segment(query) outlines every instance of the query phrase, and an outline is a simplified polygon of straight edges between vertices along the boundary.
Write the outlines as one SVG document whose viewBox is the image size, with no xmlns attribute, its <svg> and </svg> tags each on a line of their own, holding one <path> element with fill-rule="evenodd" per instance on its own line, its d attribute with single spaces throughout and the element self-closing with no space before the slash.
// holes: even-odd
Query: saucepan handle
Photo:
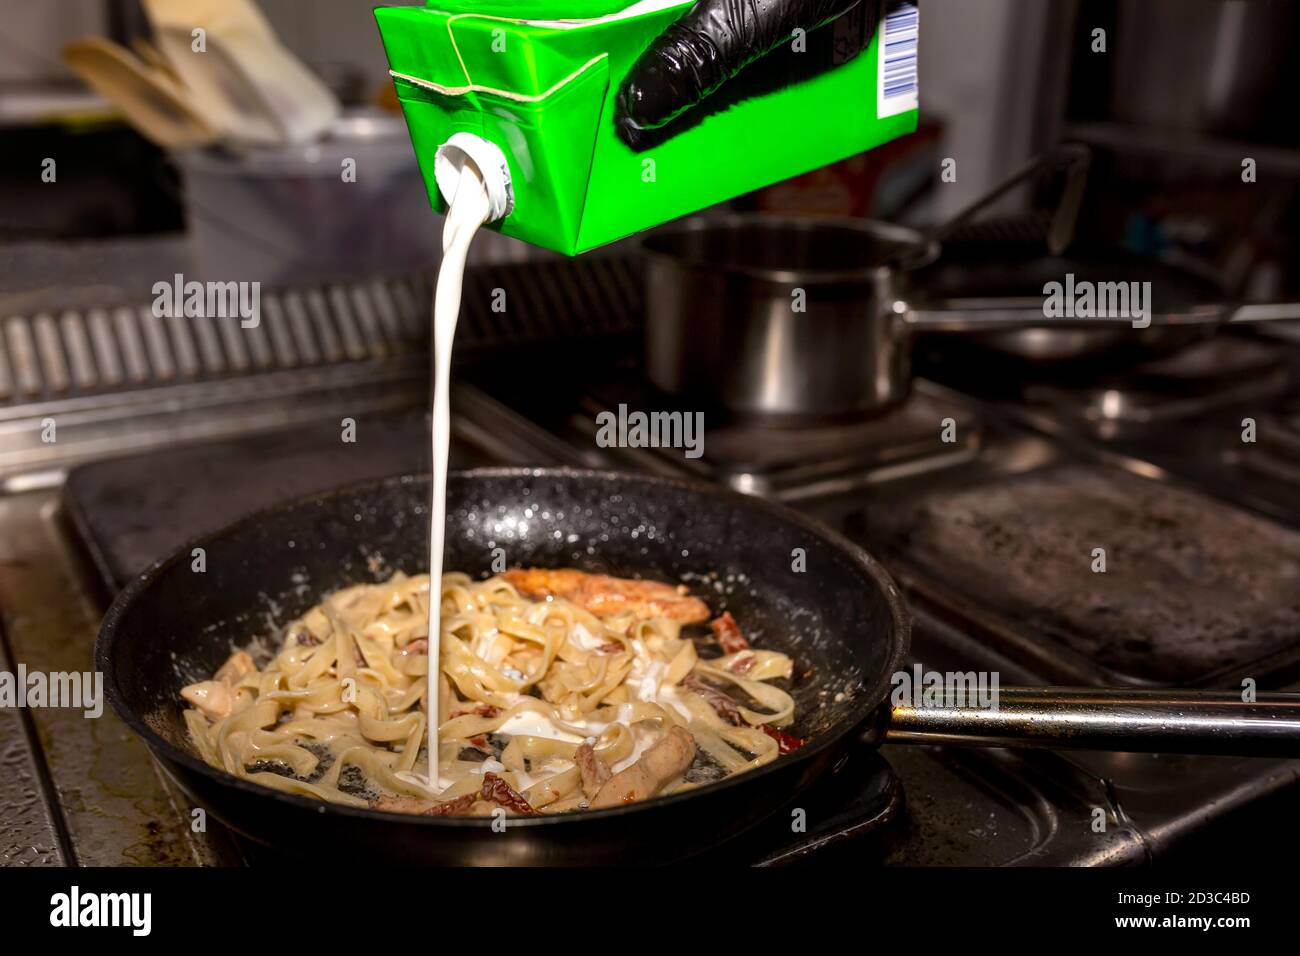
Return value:
<svg viewBox="0 0 1300 956">
<path fill-rule="evenodd" d="M 893 302 L 892 311 L 904 325 L 918 332 L 963 334 L 1045 327 L 1066 328 L 1132 327 L 1132 319 L 1104 317 L 1083 319 L 1051 318 L 1044 316 L 1043 299 L 1007 299 L 987 298 L 968 300 L 947 300 L 916 308 L 901 300 Z"/>
<path fill-rule="evenodd" d="M 1004 298 L 945 300 L 914 309 L 902 299 L 893 302 L 892 311 L 906 325 L 919 332 L 932 333 L 973 333 L 1016 330 L 1030 328 L 1079 329 L 1137 329 L 1132 318 L 1123 316 L 1067 317 L 1051 317 L 1044 315 L 1043 298 Z M 1173 323 L 1160 319 L 1161 324 L 1216 324 L 1222 320 L 1223 310 L 1216 305 L 1189 309 Z"/>
<path fill-rule="evenodd" d="M 1006 331 L 1029 328 L 1134 328 L 1132 318 L 1122 316 L 1101 316 L 1082 318 L 1048 317 L 1043 314 L 1043 299 L 1010 299 L 984 298 L 965 300 L 946 300 L 915 309 L 902 299 L 893 303 L 892 310 L 905 325 L 929 333 L 961 333 Z M 1162 325 L 1191 324 L 1254 324 L 1300 320 L 1300 302 L 1278 302 L 1228 306 L 1208 304 L 1187 309 L 1175 320 L 1159 319 Z"/>
<path fill-rule="evenodd" d="M 893 705 L 885 732 L 885 742 L 976 746 L 1289 757 L 1300 756 L 1300 694 L 1286 693 L 1261 694 L 1255 701 L 1243 701 L 1241 693 L 1173 690 L 1120 690 L 1089 688 L 1010 688 L 997 691 L 997 708 L 972 706 L 928 706 Z"/>
</svg>

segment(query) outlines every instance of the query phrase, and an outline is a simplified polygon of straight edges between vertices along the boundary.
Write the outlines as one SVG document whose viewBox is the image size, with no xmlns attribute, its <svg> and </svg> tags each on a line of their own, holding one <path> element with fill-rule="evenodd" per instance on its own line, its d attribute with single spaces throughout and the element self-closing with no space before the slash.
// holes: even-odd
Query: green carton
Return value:
<svg viewBox="0 0 1300 956">
<path fill-rule="evenodd" d="M 793 64 L 786 81 L 745 92 L 746 71 L 704 106 L 692 111 L 685 129 L 651 148 L 635 152 L 616 135 L 613 119 L 617 88 L 641 51 L 690 4 L 685 0 L 569 0 L 431 0 L 426 7 L 379 7 L 375 13 L 398 93 L 432 204 L 445 212 L 434 174 L 434 152 L 456 132 L 474 133 L 498 146 L 508 159 L 514 196 L 512 212 L 492 226 L 505 234 L 567 254 L 576 254 L 735 196 L 874 147 L 916 129 L 916 7 L 907 4 L 858 27 L 874 34 L 862 51 L 801 78 L 799 64 L 821 53 L 834 57 L 841 20 L 825 25 L 771 55 Z M 882 72 L 882 37 L 891 51 Z"/>
</svg>

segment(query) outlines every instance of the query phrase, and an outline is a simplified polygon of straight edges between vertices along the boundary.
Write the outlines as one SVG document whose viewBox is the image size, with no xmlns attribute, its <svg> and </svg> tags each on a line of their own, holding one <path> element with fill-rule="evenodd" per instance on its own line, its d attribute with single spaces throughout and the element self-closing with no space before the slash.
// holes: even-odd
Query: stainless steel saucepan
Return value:
<svg viewBox="0 0 1300 956">
<path fill-rule="evenodd" d="M 647 238 L 646 358 L 649 381 L 665 391 L 742 414 L 789 416 L 825 416 L 887 408 L 904 399 L 910 389 L 910 335 L 892 310 L 901 297 L 899 262 L 932 258 L 939 249 L 912 230 L 875 222 L 816 222 L 762 217 L 730 216 L 689 221 Z"/>
<path fill-rule="evenodd" d="M 1300 318 L 1300 304 L 1241 306 L 1221 301 L 1216 288 L 1166 264 L 1117 257 L 1065 257 L 1081 192 L 1080 157 L 1064 149 L 1051 155 L 1071 163 L 1071 179 L 1048 235 L 1048 254 L 1024 269 L 1038 294 L 1011 294 L 974 283 L 971 295 L 953 295 L 954 285 L 934 282 L 937 292 L 926 299 L 927 278 L 944 267 L 940 240 L 1045 164 L 1040 157 L 939 230 L 926 233 L 884 223 L 856 220 L 826 221 L 735 214 L 689 220 L 652 233 L 642 242 L 646 259 L 646 367 L 650 382 L 669 393 L 744 415 L 797 420 L 860 414 L 887 409 L 905 399 L 910 389 L 912 336 L 918 331 L 953 333 L 1011 344 L 1030 361 L 1095 361 L 1109 349 L 1155 355 L 1209 336 L 1226 323 Z M 1151 281 L 1149 326 L 1138 328 L 1129 317 L 1048 318 L 1041 289 L 1046 281 L 1063 281 L 1069 272 L 1093 282 Z M 1015 265 L 989 266 L 1017 276 Z"/>
<path fill-rule="evenodd" d="M 643 243 L 647 256 L 646 362 L 649 381 L 671 394 L 698 399 L 740 414 L 803 417 L 833 416 L 885 409 L 905 399 L 910 389 L 912 335 L 917 330 L 988 335 L 1049 326 L 1052 333 L 1093 337 L 1102 332 L 1110 339 L 1194 338 L 1210 334 L 1227 319 L 1224 305 L 1188 303 L 1152 313 L 1150 327 L 1136 330 L 1129 319 L 1046 319 L 1042 299 L 989 297 L 945 300 L 922 309 L 909 304 L 915 290 L 908 269 L 936 258 L 939 243 L 913 230 L 871 221 L 835 222 L 744 216 L 692 220 L 651 236 Z"/>
</svg>

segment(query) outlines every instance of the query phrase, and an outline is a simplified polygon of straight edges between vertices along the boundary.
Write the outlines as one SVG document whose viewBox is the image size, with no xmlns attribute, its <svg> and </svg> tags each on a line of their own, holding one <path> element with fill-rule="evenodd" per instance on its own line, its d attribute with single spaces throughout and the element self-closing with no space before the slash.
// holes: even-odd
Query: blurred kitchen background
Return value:
<svg viewBox="0 0 1300 956">
<path fill-rule="evenodd" d="M 1300 35 L 1294 3 L 1174 0 L 1025 3 L 1014 0 L 924 0 L 920 75 L 923 127 L 910 139 L 753 198 L 761 208 L 865 214 L 910 222 L 935 220 L 960 209 L 1033 153 L 1064 138 L 1089 142 L 1100 150 L 1084 226 L 1110 231 L 1132 248 L 1160 253 L 1176 247 L 1216 262 L 1236 286 L 1265 297 L 1277 293 L 1295 249 L 1287 244 L 1300 156 L 1287 98 L 1296 80 Z M 150 37 L 148 22 L 135 0 L 47 0 L 34 4 L 10 3 L 0 26 L 0 233 L 9 267 L 0 272 L 0 287 L 10 292 L 42 280 L 30 270 L 53 241 L 169 237 L 200 229 L 218 257 L 246 243 L 259 224 L 228 221 L 219 208 L 223 194 L 201 162 L 177 162 L 142 138 L 60 61 L 65 43 L 95 34 L 127 46 Z M 281 40 L 326 82 L 348 109 L 394 106 L 384 58 L 368 0 L 262 0 L 261 7 Z M 392 197 L 420 189 L 414 160 L 393 146 L 388 214 L 404 207 Z M 1241 202 L 1238 163 L 1245 156 L 1256 158 L 1260 169 L 1254 203 Z M 58 156 L 60 189 L 33 189 L 33 171 L 48 156 Z M 398 269 L 416 261 L 428 249 L 409 236 L 405 250 L 388 250 L 387 262 Z M 503 239 L 478 255 L 496 260 L 528 253 Z M 958 159 L 956 183 L 936 183 L 940 157 Z M 285 238 L 265 251 L 286 261 L 301 251 Z M 1104 54 L 1091 52 L 1095 29 L 1106 30 Z M 420 216 L 424 239 L 436 234 L 436 221 Z M 296 271 L 321 271 L 309 258 L 293 262 Z M 226 188 L 255 188 L 249 179 Z"/>
</svg>

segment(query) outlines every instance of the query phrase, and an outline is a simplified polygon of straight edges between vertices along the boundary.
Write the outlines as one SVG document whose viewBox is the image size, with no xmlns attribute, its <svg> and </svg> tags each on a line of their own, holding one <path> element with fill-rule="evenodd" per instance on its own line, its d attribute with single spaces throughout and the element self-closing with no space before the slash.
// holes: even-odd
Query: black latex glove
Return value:
<svg viewBox="0 0 1300 956">
<path fill-rule="evenodd" d="M 647 131 L 658 129 L 707 97 L 752 62 L 781 45 L 790 43 L 796 27 L 809 32 L 867 0 L 699 0 L 641 54 L 624 80 L 617 96 L 615 122 L 620 138 L 637 150 L 646 146 Z"/>
</svg>

